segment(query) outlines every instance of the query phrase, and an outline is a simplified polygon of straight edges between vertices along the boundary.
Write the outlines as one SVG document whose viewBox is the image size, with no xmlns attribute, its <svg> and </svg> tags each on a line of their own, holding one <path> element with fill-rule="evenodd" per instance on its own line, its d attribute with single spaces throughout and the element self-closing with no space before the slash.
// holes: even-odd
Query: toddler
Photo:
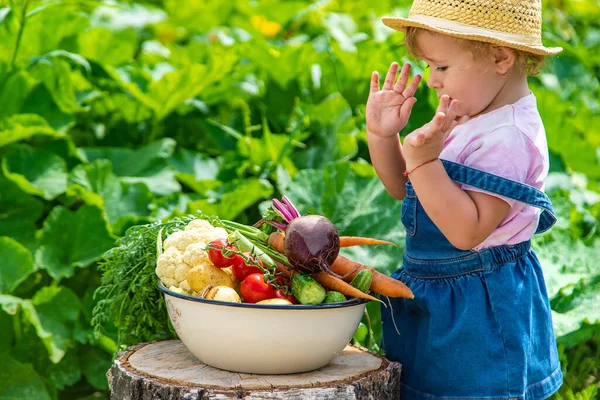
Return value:
<svg viewBox="0 0 600 400">
<path fill-rule="evenodd" d="M 432 121 L 408 134 L 401 145 L 398 134 L 407 124 L 421 77 L 417 75 L 409 83 L 410 65 L 405 63 L 397 80 L 398 64 L 392 63 L 381 88 L 377 73 L 373 73 L 366 112 L 368 146 L 374 168 L 389 194 L 402 201 L 401 219 L 406 229 L 406 248 L 401 267 L 392 276 L 410 286 L 415 299 L 393 299 L 390 307 L 382 308 L 383 337 L 382 346 L 388 358 L 402 363 L 401 399 L 545 399 L 558 390 L 562 381 L 548 297 L 540 263 L 530 244 L 531 235 L 548 230 L 557 221 L 550 202 L 543 190 L 549 162 L 545 131 L 526 77 L 538 73 L 545 56 L 557 54 L 562 48 L 546 48 L 541 42 L 541 5 L 539 0 L 414 0 L 408 18 L 382 18 L 385 25 L 404 32 L 408 53 L 425 61 L 430 69 L 427 84 L 441 99 Z"/>
</svg>

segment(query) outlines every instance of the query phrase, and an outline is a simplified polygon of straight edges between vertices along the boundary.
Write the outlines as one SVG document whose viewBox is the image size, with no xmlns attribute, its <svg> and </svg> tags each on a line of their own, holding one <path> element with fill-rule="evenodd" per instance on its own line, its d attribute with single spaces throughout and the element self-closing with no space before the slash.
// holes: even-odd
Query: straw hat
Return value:
<svg viewBox="0 0 600 400">
<path fill-rule="evenodd" d="M 404 31 L 406 27 L 417 27 L 456 37 L 486 42 L 517 49 L 540 55 L 552 55 L 562 51 L 561 47 L 546 48 L 542 43 L 541 34 L 541 0 L 414 0 L 408 18 L 386 17 L 382 18 L 383 23 L 389 27 L 397 30 Z"/>
</svg>

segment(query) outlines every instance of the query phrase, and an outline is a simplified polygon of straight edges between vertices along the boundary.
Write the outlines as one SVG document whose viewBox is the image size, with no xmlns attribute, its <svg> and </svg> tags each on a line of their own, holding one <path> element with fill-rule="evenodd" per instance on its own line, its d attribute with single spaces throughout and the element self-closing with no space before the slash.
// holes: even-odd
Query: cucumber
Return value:
<svg viewBox="0 0 600 400">
<path fill-rule="evenodd" d="M 347 300 L 345 296 L 341 293 L 336 291 L 328 291 L 327 294 L 323 303 L 343 302 Z"/>
<path fill-rule="evenodd" d="M 256 246 L 238 230 L 236 230 L 230 234 L 228 238 L 228 241 L 236 246 L 239 250 L 244 251 L 250 252 L 256 257 L 262 261 L 264 266 L 272 270 L 276 269 L 276 265 L 272 258 L 267 255 L 266 253 Z"/>
<path fill-rule="evenodd" d="M 364 293 L 368 293 L 373 279 L 373 275 L 371 271 L 367 269 L 360 270 L 350 283 L 350 285 L 358 289 Z"/>
<path fill-rule="evenodd" d="M 326 296 L 326 291 L 318 282 L 308 275 L 300 274 L 296 274 L 292 279 L 291 290 L 292 288 L 292 293 L 301 304 L 318 304 L 322 303 Z"/>
</svg>

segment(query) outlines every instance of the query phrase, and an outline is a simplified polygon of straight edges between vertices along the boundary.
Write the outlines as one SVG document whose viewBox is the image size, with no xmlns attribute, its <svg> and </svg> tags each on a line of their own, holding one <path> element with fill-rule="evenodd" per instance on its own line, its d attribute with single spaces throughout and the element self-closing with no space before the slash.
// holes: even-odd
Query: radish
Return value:
<svg viewBox="0 0 600 400">
<path fill-rule="evenodd" d="M 303 273 L 314 274 L 322 271 L 339 278 L 342 278 L 332 271 L 330 267 L 337 257 L 340 249 L 340 238 L 337 230 L 330 220 L 323 216 L 317 215 L 311 215 L 301 216 L 290 200 L 283 196 L 282 201 L 273 198 L 273 209 L 286 223 L 280 223 L 273 221 L 266 221 L 277 228 L 285 231 L 284 252 L 292 266 L 297 270 Z"/>
</svg>

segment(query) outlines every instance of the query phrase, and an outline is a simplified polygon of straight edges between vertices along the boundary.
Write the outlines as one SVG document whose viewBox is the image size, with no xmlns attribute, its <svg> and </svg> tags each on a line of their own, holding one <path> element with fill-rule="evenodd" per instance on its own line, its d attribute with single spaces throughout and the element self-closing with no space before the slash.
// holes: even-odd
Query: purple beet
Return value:
<svg viewBox="0 0 600 400">
<path fill-rule="evenodd" d="M 340 242 L 337 230 L 330 220 L 325 217 L 317 215 L 308 215 L 292 219 L 285 230 L 284 251 L 289 261 L 295 268 L 301 272 L 311 274 L 323 271 L 338 277 L 340 276 L 331 271 L 330 266 L 338 256 L 340 248 Z"/>
</svg>

